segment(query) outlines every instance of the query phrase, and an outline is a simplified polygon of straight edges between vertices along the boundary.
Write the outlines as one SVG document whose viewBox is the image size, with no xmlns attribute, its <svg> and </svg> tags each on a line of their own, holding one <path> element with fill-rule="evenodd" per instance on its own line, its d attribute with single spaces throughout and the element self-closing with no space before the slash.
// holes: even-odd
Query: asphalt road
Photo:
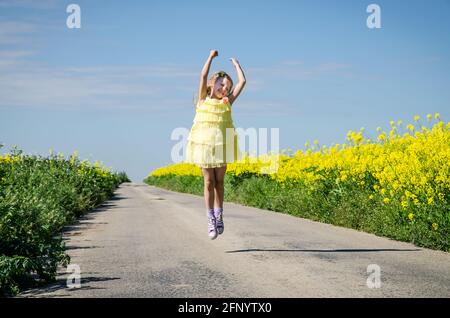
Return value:
<svg viewBox="0 0 450 318">
<path fill-rule="evenodd" d="M 64 233 L 71 261 L 71 272 L 67 273 L 65 268 L 59 268 L 58 282 L 47 287 L 23 292 L 17 297 L 450 297 L 450 254 L 417 247 L 411 244 L 394 241 L 369 234 L 259 209 L 230 203 L 224 205 L 225 232 L 212 242 L 207 236 L 207 221 L 203 198 L 194 195 L 177 193 L 138 183 L 121 184 L 114 198 L 82 218 Z M 78 268 L 80 280 L 80 288 L 68 288 L 75 286 Z"/>
</svg>

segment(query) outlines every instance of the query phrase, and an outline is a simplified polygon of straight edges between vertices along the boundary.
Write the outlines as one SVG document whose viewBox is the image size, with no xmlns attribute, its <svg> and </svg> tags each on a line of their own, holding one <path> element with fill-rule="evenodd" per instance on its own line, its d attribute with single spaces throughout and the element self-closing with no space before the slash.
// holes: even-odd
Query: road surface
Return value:
<svg viewBox="0 0 450 318">
<path fill-rule="evenodd" d="M 71 262 L 71 272 L 67 273 L 65 268 L 58 269 L 58 282 L 43 288 L 25 291 L 18 297 L 280 297 L 450 297 L 450 254 L 417 247 L 411 244 L 394 241 L 369 234 L 273 212 L 226 202 L 224 206 L 225 232 L 213 241 L 208 238 L 206 213 L 202 197 L 169 191 L 139 183 L 124 183 L 116 190 L 115 197 L 82 218 L 64 233 Z M 75 285 L 77 268 L 81 279 L 79 288 L 67 288 Z"/>
</svg>

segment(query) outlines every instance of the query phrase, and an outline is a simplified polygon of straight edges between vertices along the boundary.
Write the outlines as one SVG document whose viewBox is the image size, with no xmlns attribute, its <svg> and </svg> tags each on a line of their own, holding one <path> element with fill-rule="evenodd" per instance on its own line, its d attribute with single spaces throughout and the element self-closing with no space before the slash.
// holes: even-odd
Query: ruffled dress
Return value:
<svg viewBox="0 0 450 318">
<path fill-rule="evenodd" d="M 231 114 L 231 104 L 218 99 L 214 99 L 207 97 L 204 102 L 198 105 L 196 109 L 196 114 L 194 118 L 192 127 L 189 134 L 186 150 L 186 158 L 185 162 L 194 164 L 202 168 L 213 168 L 225 166 L 226 164 L 238 161 L 242 156 L 238 146 L 238 136 L 235 130 Z"/>
</svg>

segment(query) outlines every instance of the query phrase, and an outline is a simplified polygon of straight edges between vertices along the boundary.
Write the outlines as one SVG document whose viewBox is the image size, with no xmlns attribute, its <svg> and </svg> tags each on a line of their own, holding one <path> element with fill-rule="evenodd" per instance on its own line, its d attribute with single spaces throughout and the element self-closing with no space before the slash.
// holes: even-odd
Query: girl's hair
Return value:
<svg viewBox="0 0 450 318">
<path fill-rule="evenodd" d="M 208 81 L 207 86 L 207 96 L 212 97 L 210 96 L 213 90 L 213 88 L 217 80 L 218 79 L 224 77 L 228 79 L 231 83 L 230 90 L 229 88 L 227 96 L 230 95 L 233 90 L 233 83 L 232 79 L 226 72 L 222 71 L 218 71 L 212 75 Z"/>
<path fill-rule="evenodd" d="M 227 78 L 231 83 L 230 89 L 229 90 L 227 96 L 229 96 L 233 90 L 233 83 L 232 79 L 226 72 L 222 71 L 218 71 L 211 76 L 207 83 L 207 95 L 209 98 L 211 94 L 214 86 L 217 79 L 223 77 Z M 197 105 L 199 98 L 197 95 L 194 95 L 193 102 L 194 105 Z"/>
</svg>

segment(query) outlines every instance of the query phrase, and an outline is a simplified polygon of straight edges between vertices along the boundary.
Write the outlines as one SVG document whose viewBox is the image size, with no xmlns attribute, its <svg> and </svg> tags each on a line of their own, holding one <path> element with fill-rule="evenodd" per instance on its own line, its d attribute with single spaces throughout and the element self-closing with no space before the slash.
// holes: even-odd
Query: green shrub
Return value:
<svg viewBox="0 0 450 318">
<path fill-rule="evenodd" d="M 69 262 L 69 257 L 65 253 L 65 247 L 61 233 L 64 226 L 72 222 L 77 217 L 85 213 L 113 195 L 114 191 L 121 182 L 129 181 L 125 173 L 113 173 L 98 165 L 93 166 L 85 161 L 81 162 L 74 155 L 67 159 L 60 155 L 52 155 L 48 157 L 22 155 L 21 151 L 15 149 L 8 155 L 0 158 L 0 295 L 14 295 L 24 287 L 54 280 L 58 264 L 65 265 Z"/>
</svg>

